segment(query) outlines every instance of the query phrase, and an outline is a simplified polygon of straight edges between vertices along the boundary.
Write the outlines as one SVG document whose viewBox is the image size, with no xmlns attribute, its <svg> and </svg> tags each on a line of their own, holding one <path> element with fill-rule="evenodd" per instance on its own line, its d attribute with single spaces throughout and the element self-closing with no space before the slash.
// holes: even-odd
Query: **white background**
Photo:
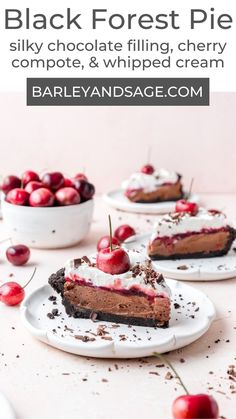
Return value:
<svg viewBox="0 0 236 419">
<path fill-rule="evenodd" d="M 236 91 L 236 81 L 234 76 L 235 68 L 235 22 L 231 30 L 210 29 L 209 21 L 198 26 L 196 30 L 190 30 L 190 9 L 203 9 L 210 12 L 210 8 L 214 7 L 216 16 L 223 13 L 230 13 L 235 21 L 236 4 L 233 0 L 223 2 L 218 0 L 213 1 L 197 0 L 181 0 L 177 2 L 173 0 L 168 0 L 161 4 L 153 0 L 147 2 L 127 1 L 122 0 L 114 4 L 107 0 L 100 1 L 90 0 L 82 3 L 75 0 L 66 1 L 60 0 L 42 0 L 38 3 L 31 4 L 26 0 L 1 0 L 0 13 L 0 33 L 1 67 L 0 91 L 25 91 L 25 77 L 119 77 L 211 77 L 211 91 Z M 101 41 L 113 40 L 119 42 L 135 37 L 141 39 L 148 39 L 158 42 L 165 42 L 184 41 L 188 39 L 198 42 L 229 42 L 226 51 L 223 57 L 225 61 L 225 70 L 207 69 L 153 69 L 145 72 L 141 71 L 131 72 L 131 70 L 89 69 L 82 71 L 75 69 L 65 69 L 50 71 L 43 70 L 21 69 L 17 70 L 12 68 L 10 63 L 12 58 L 25 58 L 25 53 L 17 53 L 9 52 L 9 43 L 25 37 L 32 41 L 43 42 L 54 41 L 59 38 L 65 42 L 91 41 L 97 38 Z M 173 9 L 180 14 L 180 21 L 181 30 L 166 29 L 162 30 L 153 29 L 149 30 L 140 30 L 136 25 L 134 30 L 121 29 L 117 31 L 109 29 L 108 25 L 102 23 L 99 30 L 91 30 L 91 8 L 107 8 L 110 13 L 135 13 L 139 14 L 148 13 L 154 16 L 159 13 L 168 13 Z M 83 14 L 82 22 L 85 29 L 81 30 L 22 30 L 4 30 L 4 9 L 17 8 L 22 10 L 28 6 L 33 13 L 43 13 L 49 15 L 55 13 L 65 13 L 67 7 L 71 8 L 74 12 Z M 204 53 L 188 53 L 187 58 L 204 58 Z M 47 58 L 65 58 L 69 53 L 60 54 L 52 53 Z M 39 56 L 32 53 L 27 55 L 27 58 L 46 58 L 47 53 Z M 223 56 L 207 53 L 206 58 L 221 58 Z M 74 53 L 73 58 L 82 58 L 80 53 Z M 115 57 L 115 53 L 108 53 L 107 57 Z M 139 59 L 145 54 L 140 53 Z M 88 56 L 94 55 L 88 52 Z M 153 54 L 149 56 L 154 58 Z"/>
</svg>

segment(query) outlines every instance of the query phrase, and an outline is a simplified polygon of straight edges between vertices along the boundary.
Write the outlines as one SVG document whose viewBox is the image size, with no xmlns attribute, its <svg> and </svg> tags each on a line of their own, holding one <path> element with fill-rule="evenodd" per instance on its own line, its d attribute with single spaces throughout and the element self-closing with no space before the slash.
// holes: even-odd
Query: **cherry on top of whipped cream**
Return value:
<svg viewBox="0 0 236 419">
<path fill-rule="evenodd" d="M 194 216 L 198 213 L 199 208 L 197 204 L 193 202 L 188 201 L 183 199 L 176 201 L 175 211 L 178 212 L 188 213 Z"/>
<path fill-rule="evenodd" d="M 149 164 L 144 165 L 141 169 L 141 173 L 142 173 L 146 174 L 151 175 L 153 174 L 155 170 L 153 166 Z"/>
<path fill-rule="evenodd" d="M 96 264 L 97 268 L 104 272 L 113 275 L 126 273 L 130 268 L 130 261 L 128 253 L 120 247 L 113 247 L 113 239 L 111 218 L 109 214 L 108 218 L 109 222 L 109 247 L 100 250 L 97 255 Z"/>
<path fill-rule="evenodd" d="M 112 275 L 121 274 L 125 273 L 125 272 L 129 271 L 130 267 L 130 261 L 128 253 L 123 249 L 119 247 L 112 248 L 112 250 L 111 251 L 110 247 L 101 250 L 98 252 L 97 257 L 96 264 L 97 268 L 104 272 Z"/>
</svg>

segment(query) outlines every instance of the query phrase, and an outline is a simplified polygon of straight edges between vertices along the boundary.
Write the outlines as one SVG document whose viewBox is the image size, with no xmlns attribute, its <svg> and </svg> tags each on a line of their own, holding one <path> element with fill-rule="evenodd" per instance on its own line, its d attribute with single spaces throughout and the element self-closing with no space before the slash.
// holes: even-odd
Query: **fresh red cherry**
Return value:
<svg viewBox="0 0 236 419">
<path fill-rule="evenodd" d="M 126 224 L 120 226 L 115 230 L 114 235 L 121 243 L 130 237 L 136 234 L 135 230 L 130 226 Z"/>
<path fill-rule="evenodd" d="M 106 273 L 113 275 L 118 274 L 122 274 L 126 272 L 130 269 L 130 260 L 128 255 L 126 251 L 120 247 L 111 249 L 109 248 L 101 249 L 97 255 L 97 259 L 96 262 L 97 268 Z"/>
<path fill-rule="evenodd" d="M 25 191 L 26 191 L 30 194 L 35 190 L 39 189 L 40 188 L 44 187 L 43 183 L 38 181 L 30 181 L 25 187 Z"/>
<path fill-rule="evenodd" d="M 68 178 L 64 178 L 64 187 L 74 187 L 74 184 L 72 179 Z"/>
<path fill-rule="evenodd" d="M 22 175 L 22 183 L 24 187 L 30 182 L 33 181 L 40 181 L 39 175 L 35 172 L 30 170 L 25 171 Z"/>
<path fill-rule="evenodd" d="M 29 280 L 23 287 L 19 284 L 15 282 L 10 281 L 5 283 L 1 286 L 0 287 L 0 301 L 9 306 L 13 306 L 17 305 L 23 301 L 25 294 L 25 290 L 24 290 L 34 277 L 36 271 L 35 267 L 34 271 Z"/>
<path fill-rule="evenodd" d="M 8 194 L 9 191 L 16 188 L 20 188 L 21 186 L 21 180 L 17 177 L 13 175 L 11 175 L 4 178 L 1 187 L 2 191 L 6 194 Z"/>
<path fill-rule="evenodd" d="M 17 205 L 27 205 L 29 197 L 29 193 L 23 189 L 21 188 L 15 188 L 8 192 L 7 196 L 6 197 L 6 201 L 12 204 Z"/>
<path fill-rule="evenodd" d="M 83 173 L 79 173 L 75 175 L 74 179 L 88 181 L 88 180 L 87 176 Z"/>
<path fill-rule="evenodd" d="M 16 266 L 20 266 L 23 265 L 27 263 L 30 257 L 30 249 L 26 246 L 22 244 L 17 244 L 19 245 L 13 245 L 9 247 L 6 251 L 6 256 L 9 262 Z"/>
<path fill-rule="evenodd" d="M 190 215 L 195 215 L 198 213 L 198 209 L 199 209 L 197 204 L 192 202 L 190 202 L 186 200 L 182 199 L 183 200 L 178 200 L 176 203 L 175 211 L 178 212 L 184 212 L 192 214 Z"/>
<path fill-rule="evenodd" d="M 174 402 L 172 406 L 172 411 L 174 419 L 218 419 L 219 410 L 217 403 L 212 396 L 205 394 L 198 394 L 194 395 L 184 395 L 177 398 Z"/>
<path fill-rule="evenodd" d="M 64 178 L 61 172 L 52 172 L 50 173 L 45 173 L 42 178 L 42 181 L 45 186 L 54 191 L 55 191 L 64 186 Z"/>
<path fill-rule="evenodd" d="M 94 185 L 84 180 L 75 179 L 74 182 L 74 186 L 75 188 L 79 193 L 83 201 L 86 201 L 92 198 L 95 192 L 95 190 Z"/>
<path fill-rule="evenodd" d="M 48 189 L 44 188 L 39 188 L 31 193 L 29 197 L 29 202 L 30 206 L 35 207 L 48 207 L 53 206 L 54 200 L 54 196 L 52 192 Z"/>
<path fill-rule="evenodd" d="M 0 289 L 0 301 L 9 306 L 14 306 L 19 304 L 24 299 L 25 293 L 24 288 L 19 284 L 15 282 L 7 282 L 1 286 Z"/>
<path fill-rule="evenodd" d="M 145 174 L 151 175 L 153 174 L 155 170 L 153 166 L 148 164 L 146 165 L 145 165 L 141 168 L 141 172 Z"/>
<path fill-rule="evenodd" d="M 97 244 L 97 250 L 100 251 L 100 250 L 108 248 L 110 245 L 110 236 L 108 235 L 106 236 L 101 237 Z M 115 237 L 112 237 L 112 245 L 117 246 L 121 245 L 120 244 L 119 240 Z"/>
<path fill-rule="evenodd" d="M 55 193 L 55 195 L 58 205 L 72 205 L 79 204 L 81 200 L 80 196 L 76 189 L 75 189 L 71 187 L 64 187 L 60 189 Z"/>
</svg>

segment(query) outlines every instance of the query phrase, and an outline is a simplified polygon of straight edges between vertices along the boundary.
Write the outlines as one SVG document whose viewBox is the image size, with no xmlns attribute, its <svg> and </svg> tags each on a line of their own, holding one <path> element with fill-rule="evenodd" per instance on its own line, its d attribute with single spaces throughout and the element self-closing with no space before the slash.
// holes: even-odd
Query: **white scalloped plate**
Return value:
<svg viewBox="0 0 236 419">
<path fill-rule="evenodd" d="M 130 201 L 125 197 L 123 189 L 118 189 L 113 191 L 109 192 L 103 196 L 104 201 L 109 205 L 114 208 L 128 212 L 136 213 L 151 214 L 161 214 L 170 212 L 174 212 L 176 201 L 171 201 L 156 203 L 134 203 Z M 190 201 L 199 203 L 199 198 L 196 194 L 192 194 L 189 199 Z"/>
<path fill-rule="evenodd" d="M 24 324 L 31 334 L 41 341 L 64 351 L 79 355 L 103 358 L 132 358 L 150 356 L 156 351 L 162 353 L 180 348 L 193 342 L 203 335 L 208 329 L 215 316 L 215 310 L 213 304 L 204 293 L 183 283 L 172 280 L 166 280 L 172 292 L 172 314 L 169 328 L 159 329 L 118 324 L 118 327 L 112 323 L 106 322 L 94 322 L 89 319 L 75 319 L 67 316 L 61 302 L 61 298 L 57 294 L 57 306 L 48 300 L 49 296 L 56 295 L 49 285 L 43 286 L 28 296 L 21 306 L 21 317 Z M 105 340 L 100 336 L 96 336 L 96 332 L 99 325 L 105 325 L 106 335 L 110 340 Z M 46 314 L 54 308 L 58 308 L 60 315 L 50 320 Z M 86 342 L 76 339 L 74 335 L 87 336 L 96 340 Z M 173 303 L 179 304 L 180 308 L 175 308 Z"/>
<path fill-rule="evenodd" d="M 236 254 L 233 249 L 235 245 L 234 243 L 231 249 L 227 255 L 219 257 L 196 259 L 183 259 L 160 261 L 153 261 L 157 269 L 165 276 L 176 279 L 190 281 L 209 281 L 229 279 L 236 276 Z M 131 249 L 135 249 L 146 253 L 146 249 L 151 233 L 147 234 L 133 236 L 124 243 L 124 247 Z"/>
</svg>

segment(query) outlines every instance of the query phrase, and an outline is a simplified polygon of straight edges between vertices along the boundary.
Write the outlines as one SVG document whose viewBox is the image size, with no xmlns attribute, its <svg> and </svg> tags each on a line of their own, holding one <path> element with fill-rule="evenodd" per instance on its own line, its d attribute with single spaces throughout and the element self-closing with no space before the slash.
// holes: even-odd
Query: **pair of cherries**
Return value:
<svg viewBox="0 0 236 419">
<path fill-rule="evenodd" d="M 11 306 L 18 305 L 24 299 L 25 293 L 24 289 L 29 282 L 23 287 L 16 282 L 9 281 L 0 286 L 0 301 L 7 305 Z M 30 257 L 30 249 L 26 246 L 22 244 L 12 245 L 6 250 L 6 257 L 10 263 L 16 266 L 21 266 L 27 263 Z"/>
<path fill-rule="evenodd" d="M 122 274 L 126 272 L 130 269 L 130 260 L 128 254 L 124 249 L 120 247 L 121 242 L 125 241 L 128 238 L 135 234 L 135 230 L 129 225 L 122 225 L 117 228 L 114 233 L 114 237 L 112 234 L 111 219 L 109 215 L 109 223 L 110 235 L 104 236 L 98 241 L 97 248 L 98 252 L 97 257 L 97 268 L 101 270 L 106 273 L 113 275 L 118 274 Z"/>
</svg>

